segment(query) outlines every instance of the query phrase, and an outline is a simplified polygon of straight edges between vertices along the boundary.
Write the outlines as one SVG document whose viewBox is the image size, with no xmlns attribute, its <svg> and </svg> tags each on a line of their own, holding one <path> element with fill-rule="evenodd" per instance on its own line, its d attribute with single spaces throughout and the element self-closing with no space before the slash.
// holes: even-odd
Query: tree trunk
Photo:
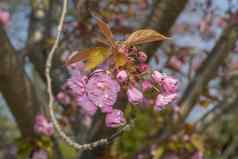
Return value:
<svg viewBox="0 0 238 159">
<path fill-rule="evenodd" d="M 15 50 L 11 44 L 4 30 L 0 26 L 0 65 L 1 69 L 0 74 L 0 90 L 3 96 L 6 100 L 9 107 L 14 117 L 22 135 L 24 137 L 30 138 L 34 136 L 33 125 L 35 116 L 38 111 L 39 106 L 38 103 L 39 103 L 36 97 L 35 91 L 33 87 L 31 82 L 27 76 L 24 71 L 23 65 L 21 65 L 19 60 L 17 57 Z"/>
</svg>

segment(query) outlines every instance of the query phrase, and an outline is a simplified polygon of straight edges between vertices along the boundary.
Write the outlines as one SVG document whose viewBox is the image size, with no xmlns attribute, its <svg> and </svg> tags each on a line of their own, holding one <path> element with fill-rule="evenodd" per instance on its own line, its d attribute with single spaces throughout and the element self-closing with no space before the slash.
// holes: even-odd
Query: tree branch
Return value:
<svg viewBox="0 0 238 159">
<path fill-rule="evenodd" d="M 176 2 L 173 0 L 161 0 L 157 9 L 159 13 L 158 14 L 158 21 L 155 21 L 154 24 L 151 25 L 152 28 L 165 35 L 167 35 L 172 27 L 176 21 L 176 20 L 185 7 L 188 1 L 189 0 L 177 0 Z M 154 54 L 159 45 L 148 45 L 145 49 L 149 56 L 150 57 Z"/>
<path fill-rule="evenodd" d="M 195 104 L 199 96 L 199 95 L 207 85 L 209 81 L 217 71 L 219 67 L 220 64 L 223 63 L 226 58 L 230 52 L 234 47 L 237 39 L 238 37 L 238 26 L 236 25 L 229 25 L 224 31 L 221 36 L 214 48 L 212 50 L 208 57 L 203 63 L 192 80 L 183 94 L 181 99 L 179 103 L 182 109 L 182 120 L 184 120 L 190 112 Z"/>
<path fill-rule="evenodd" d="M 35 91 L 30 80 L 29 80 L 24 71 L 23 67 L 20 63 L 19 59 L 17 58 L 15 50 L 11 44 L 4 30 L 0 26 L 0 65 L 1 69 L 0 74 L 0 89 L 3 95 L 6 100 L 20 130 L 21 134 L 25 137 L 30 138 L 34 136 L 33 126 L 34 118 L 37 112 L 39 107 L 39 103 L 36 96 Z"/>
<path fill-rule="evenodd" d="M 40 75 L 43 80 L 45 80 L 44 73 L 45 68 L 46 52 L 46 46 L 47 42 L 46 42 L 49 37 L 52 25 L 52 15 L 54 15 L 55 14 L 51 13 L 55 11 L 53 5 L 55 5 L 55 1 L 53 0 L 31 0 L 32 11 L 31 14 L 29 22 L 28 36 L 27 45 L 25 49 L 24 50 L 23 49 L 24 53 L 23 55 L 27 55 L 31 61 L 34 65 L 34 67 L 36 70 Z"/>
</svg>

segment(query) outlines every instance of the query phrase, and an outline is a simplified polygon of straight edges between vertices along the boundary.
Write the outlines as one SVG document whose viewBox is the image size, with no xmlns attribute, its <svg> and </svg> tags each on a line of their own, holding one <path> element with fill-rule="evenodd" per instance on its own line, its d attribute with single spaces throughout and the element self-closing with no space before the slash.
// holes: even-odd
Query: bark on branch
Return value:
<svg viewBox="0 0 238 159">
<path fill-rule="evenodd" d="M 30 80 L 26 75 L 23 67 L 20 63 L 19 59 L 17 58 L 15 50 L 11 44 L 4 30 L 0 26 L 0 69 L 1 67 L 0 76 L 0 90 L 5 98 L 12 113 L 15 118 L 17 124 L 23 137 L 28 137 L 30 138 L 34 136 L 33 126 L 34 118 L 37 112 L 39 107 L 37 97 L 36 99 L 35 91 Z"/>
</svg>

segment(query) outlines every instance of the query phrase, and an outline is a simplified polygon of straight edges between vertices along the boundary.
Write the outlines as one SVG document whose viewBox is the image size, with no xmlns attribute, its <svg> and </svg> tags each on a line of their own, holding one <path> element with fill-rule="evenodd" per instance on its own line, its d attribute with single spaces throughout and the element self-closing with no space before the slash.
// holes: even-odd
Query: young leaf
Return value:
<svg viewBox="0 0 238 159">
<path fill-rule="evenodd" d="M 116 56 L 115 57 L 115 63 L 117 68 L 123 66 L 127 63 L 127 58 L 124 54 L 117 52 Z"/>
<path fill-rule="evenodd" d="M 136 31 L 132 33 L 124 43 L 127 45 L 134 45 L 146 43 L 168 39 L 167 37 L 151 29 L 143 29 Z"/>
<path fill-rule="evenodd" d="M 89 70 L 93 69 L 94 68 L 98 65 L 102 63 L 110 56 L 110 52 L 108 48 L 100 47 L 95 47 L 97 48 L 92 48 L 90 51 L 86 61 L 86 69 Z"/>
<path fill-rule="evenodd" d="M 68 58 L 65 62 L 66 65 L 69 65 L 80 61 L 86 59 L 90 52 L 91 52 L 92 48 L 88 49 L 78 52 L 80 51 L 77 51 L 73 52 L 71 56 L 69 57 Z"/>
<path fill-rule="evenodd" d="M 96 18 L 97 25 L 102 33 L 110 44 L 114 46 L 115 44 L 113 40 L 113 35 L 108 25 L 102 20 L 98 17 L 97 16 L 93 16 Z"/>
</svg>

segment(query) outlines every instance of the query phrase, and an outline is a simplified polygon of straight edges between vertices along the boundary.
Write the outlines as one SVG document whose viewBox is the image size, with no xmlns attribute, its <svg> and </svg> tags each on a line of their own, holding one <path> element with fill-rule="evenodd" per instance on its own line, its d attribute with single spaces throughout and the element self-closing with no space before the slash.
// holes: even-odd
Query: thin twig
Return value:
<svg viewBox="0 0 238 159">
<path fill-rule="evenodd" d="M 61 138 L 68 144 L 74 148 L 78 150 L 90 150 L 98 146 L 109 144 L 111 140 L 115 138 L 123 133 L 121 130 L 127 130 L 124 128 L 126 128 L 130 127 L 130 123 L 126 124 L 123 128 L 117 132 L 107 139 L 108 138 L 103 138 L 98 140 L 91 143 L 86 144 L 82 144 L 82 145 L 75 142 L 63 132 L 55 116 L 53 108 L 54 101 L 54 97 L 52 89 L 52 80 L 50 74 L 51 69 L 52 65 L 52 60 L 57 48 L 58 48 L 59 43 L 65 17 L 67 10 L 67 6 L 68 0 L 64 0 L 63 5 L 62 15 L 61 16 L 58 27 L 56 39 L 50 52 L 48 56 L 46 64 L 46 68 L 45 73 L 47 81 L 47 90 L 49 97 L 49 102 L 48 104 L 49 112 L 51 119 L 56 131 L 60 137 Z"/>
</svg>

